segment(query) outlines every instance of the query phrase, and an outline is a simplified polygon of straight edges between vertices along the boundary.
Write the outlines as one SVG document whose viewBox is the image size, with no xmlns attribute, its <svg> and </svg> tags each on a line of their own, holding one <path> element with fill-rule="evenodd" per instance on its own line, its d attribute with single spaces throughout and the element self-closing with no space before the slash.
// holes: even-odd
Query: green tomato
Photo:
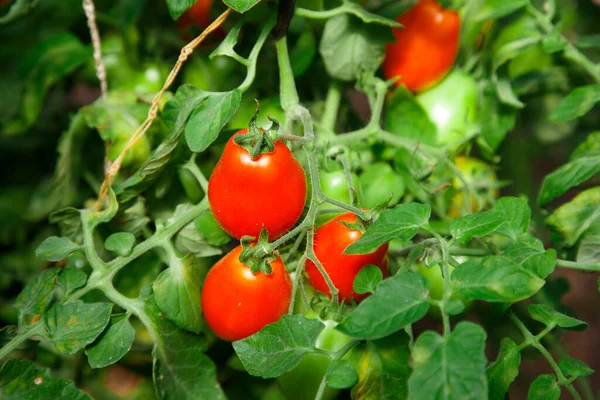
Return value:
<svg viewBox="0 0 600 400">
<path fill-rule="evenodd" d="M 467 74 L 455 69 L 442 80 L 441 82 L 431 89 L 419 94 L 416 98 L 418 102 L 423 108 L 437 129 L 437 138 L 436 142 L 441 145 L 452 143 L 465 137 L 468 125 L 473 123 L 477 120 L 478 114 L 477 104 L 478 102 L 478 88 L 475 80 Z"/>
<path fill-rule="evenodd" d="M 399 175 L 395 173 L 389 164 L 383 162 L 380 162 L 369 165 L 359 177 L 363 198 L 363 204 L 365 207 L 372 208 L 385 203 L 387 201 L 390 206 L 396 204 L 403 195 L 405 190 L 404 180 Z"/>
<path fill-rule="evenodd" d="M 259 127 L 267 128 L 272 124 L 267 117 L 269 116 L 277 120 L 281 124 L 283 124 L 285 119 L 285 114 L 282 108 L 278 97 L 274 97 L 272 98 L 258 99 L 260 104 L 260 112 L 257 119 L 257 123 Z M 253 96 L 245 96 L 237 111 L 227 124 L 227 128 L 237 130 L 247 128 L 249 122 L 256 110 L 256 103 Z"/>
<path fill-rule="evenodd" d="M 309 353 L 304 356 L 299 364 L 292 370 L 277 378 L 277 382 L 286 399 L 291 400 L 314 400 L 321 382 L 331 361 L 326 355 L 313 353 Z M 321 321 L 326 325 L 325 329 L 321 332 L 317 339 L 316 348 L 334 352 L 339 350 L 350 341 L 350 337 L 347 336 L 335 329 L 337 323 L 333 321 Z M 338 390 L 327 387 L 322 399 L 331 400 L 337 396 Z M 316 318 L 315 312 L 310 311 L 304 315 L 310 318 Z"/>
<path fill-rule="evenodd" d="M 444 280 L 441 269 L 439 264 L 432 265 L 431 267 L 428 267 L 423 263 L 416 264 L 416 268 L 420 274 L 427 278 L 430 284 L 429 295 L 432 300 L 440 300 L 443 298 L 444 290 Z M 465 304 L 465 308 L 469 306 L 470 302 L 464 300 L 459 296 L 455 290 L 455 285 L 451 282 L 450 284 L 453 290 L 451 297 L 452 300 L 460 300 Z M 440 317 L 439 307 L 431 307 L 429 314 L 433 317 Z M 454 266 L 448 265 L 448 273 L 451 275 L 454 270 Z"/>
<path fill-rule="evenodd" d="M 348 188 L 348 181 L 345 172 L 341 170 L 328 172 L 320 172 L 319 177 L 320 185 L 322 190 L 325 195 L 335 200 L 348 204 L 351 202 L 350 196 L 350 192 Z M 346 211 L 328 203 L 325 203 L 319 206 L 319 210 L 338 210 L 338 211 L 317 215 L 317 223 L 321 224 L 331 219 Z M 363 200 L 360 181 L 355 174 L 351 174 L 355 195 L 361 203 Z"/>
<path fill-rule="evenodd" d="M 213 92 L 224 91 L 232 88 L 235 82 L 232 78 L 239 66 L 237 62 L 229 57 L 224 56 L 218 57 L 208 61 L 208 55 L 202 54 L 199 56 L 193 57 L 189 62 L 185 64 L 183 74 L 183 83 L 191 84 L 203 90 Z"/>
<path fill-rule="evenodd" d="M 542 44 L 538 43 L 519 54 L 508 62 L 508 74 L 509 78 L 513 79 L 531 72 L 540 72 L 549 67 L 552 63 L 552 56 L 543 50 Z M 522 13 L 522 16 L 507 25 L 500 27 L 500 31 L 492 45 L 492 52 L 495 53 L 504 45 L 524 38 L 541 35 L 536 22 L 531 16 Z"/>
<path fill-rule="evenodd" d="M 198 181 L 191 171 L 186 168 L 178 168 L 178 176 L 187 197 L 191 202 L 195 204 L 199 202 L 204 196 L 204 192 L 200 186 Z"/>
<path fill-rule="evenodd" d="M 125 169 L 127 167 L 136 168 L 140 167 L 150 156 L 151 151 L 150 144 L 147 137 L 143 136 L 137 140 L 137 141 L 129 150 L 123 160 L 122 165 Z M 110 144 L 107 154 L 108 158 L 113 161 L 118 157 L 125 148 L 130 137 L 123 137 L 115 140 Z"/>
</svg>

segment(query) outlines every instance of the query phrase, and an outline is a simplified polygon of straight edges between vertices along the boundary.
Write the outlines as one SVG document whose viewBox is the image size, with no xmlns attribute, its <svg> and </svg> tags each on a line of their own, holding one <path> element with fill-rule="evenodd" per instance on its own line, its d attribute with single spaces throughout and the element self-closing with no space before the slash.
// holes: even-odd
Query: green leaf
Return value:
<svg viewBox="0 0 600 400">
<path fill-rule="evenodd" d="M 485 142 L 483 147 L 487 148 L 493 152 L 495 152 L 503 141 L 508 133 L 514 129 L 516 118 L 516 110 L 512 107 L 507 106 L 501 103 L 496 95 L 495 88 L 492 82 L 487 82 L 483 94 L 481 101 L 481 108 L 480 115 L 486 116 L 479 121 L 481 128 L 479 143 Z"/>
<path fill-rule="evenodd" d="M 600 262 L 600 236 L 585 236 L 580 242 L 576 258 L 577 263 L 595 263 Z"/>
<path fill-rule="evenodd" d="M 510 0 L 506 1 L 500 0 L 488 0 L 480 2 L 481 6 L 477 11 L 473 17 L 474 22 L 482 22 L 491 19 L 496 19 L 512 13 L 517 10 L 529 4 L 529 0 Z"/>
<path fill-rule="evenodd" d="M 216 57 L 221 56 L 227 56 L 235 59 L 237 53 L 234 48 L 237 45 L 239 34 L 243 24 L 243 20 L 239 20 L 228 32 L 227 35 L 211 53 L 209 57 L 211 60 Z"/>
<path fill-rule="evenodd" d="M 197 228 L 197 224 L 193 222 L 184 227 L 177 235 L 175 239 L 176 248 L 184 253 L 192 253 L 197 257 L 205 257 L 222 254 L 222 250 L 218 247 L 209 244 L 207 239 L 201 235 L 200 231 Z M 211 240 L 215 238 L 212 236 Z"/>
<path fill-rule="evenodd" d="M 554 375 L 548 374 L 546 375 L 540 375 L 531 385 L 528 392 L 528 400 L 556 400 L 560 399 L 561 392 L 560 385 L 556 381 Z"/>
<path fill-rule="evenodd" d="M 469 214 L 455 220 L 450 225 L 450 233 L 452 234 L 453 238 L 463 243 L 467 243 L 474 237 L 479 237 L 488 235 L 492 233 L 501 225 L 505 222 L 504 216 L 501 214 L 493 212 L 481 212 L 473 214 Z"/>
<path fill-rule="evenodd" d="M 581 331 L 585 330 L 588 325 L 586 322 L 567 316 L 557 311 L 546 305 L 538 304 L 531 304 L 528 308 L 530 316 L 535 320 L 549 326 L 557 326 L 566 329 Z"/>
<path fill-rule="evenodd" d="M 29 283 L 25 287 L 17 297 L 13 306 L 19 311 L 20 315 L 29 315 L 42 314 L 46 309 L 52 299 L 52 294 L 56 281 L 59 270 L 56 268 L 52 268 L 43 271 Z"/>
<path fill-rule="evenodd" d="M 391 400 L 408 398 L 408 380 L 412 372 L 410 364 L 410 352 L 408 347 L 409 339 L 405 332 L 401 331 L 397 333 L 381 339 L 366 342 L 363 346 L 357 348 L 352 352 L 360 354 L 360 358 L 356 364 L 358 368 L 359 381 L 352 389 L 352 398 L 366 400 Z"/>
<path fill-rule="evenodd" d="M 200 271 L 197 265 L 195 255 L 189 254 L 182 259 L 172 256 L 170 257 L 169 268 L 162 272 L 153 284 L 153 289 L 156 302 L 158 306 L 168 319 L 181 328 L 195 333 L 199 333 L 202 327 L 202 321 L 200 301 Z"/>
<path fill-rule="evenodd" d="M 221 246 L 226 244 L 231 241 L 232 238 L 221 228 L 210 210 L 206 210 L 196 219 L 195 224 L 196 228 L 200 234 L 210 246 Z"/>
<path fill-rule="evenodd" d="M 155 345 L 152 353 L 154 359 L 153 374 L 157 397 L 181 400 L 209 399 L 214 400 L 225 400 L 225 396 L 217 381 L 215 364 L 204 354 L 207 344 L 203 336 L 194 335 L 178 328 L 167 319 L 162 317 L 162 313 L 155 302 L 151 287 L 147 285 L 140 290 L 140 297 L 144 304 L 143 310 L 152 322 L 150 329 L 154 332 Z"/>
<path fill-rule="evenodd" d="M 350 388 L 358 382 L 358 376 L 356 370 L 350 361 L 346 360 L 334 360 L 328 367 L 326 373 L 326 382 L 328 386 L 337 389 L 345 389 Z"/>
<path fill-rule="evenodd" d="M 72 207 L 68 207 L 54 212 L 49 215 L 49 222 L 52 224 L 57 224 L 62 235 L 75 242 L 82 242 L 83 235 L 80 211 Z"/>
<path fill-rule="evenodd" d="M 387 109 L 385 115 L 385 129 L 400 136 L 415 139 L 424 144 L 435 145 L 437 140 L 437 129 L 413 94 L 408 91 L 405 86 L 401 86 L 392 92 L 391 99 L 387 103 Z"/>
<path fill-rule="evenodd" d="M 373 340 L 387 336 L 424 317 L 429 308 L 428 297 L 428 281 L 422 275 L 411 272 L 406 272 L 384 280 L 378 285 L 374 293 L 362 302 L 338 325 L 337 329 L 351 337 L 364 340 Z"/>
<path fill-rule="evenodd" d="M 596 103 L 600 100 L 600 84 L 594 84 L 592 85 L 582 86 L 572 91 L 569 95 L 565 97 L 549 117 L 551 121 L 558 123 L 564 123 L 584 115 L 593 108 Z"/>
<path fill-rule="evenodd" d="M 51 236 L 43 241 L 37 248 L 35 252 L 36 257 L 42 260 L 55 262 L 60 261 L 66 258 L 71 254 L 79 249 L 81 247 L 65 237 L 61 237 Z"/>
<path fill-rule="evenodd" d="M 324 328 L 323 324 L 315 319 L 308 319 L 301 315 L 284 315 L 278 322 L 268 325 L 256 334 L 233 343 L 234 349 L 247 371 L 252 375 L 267 378 L 277 377 L 290 370 L 299 364 L 304 355 L 314 350 L 317 338 Z"/>
<path fill-rule="evenodd" d="M 303 30 L 290 52 L 290 61 L 294 77 L 300 77 L 305 73 L 312 64 L 317 53 L 315 33 L 311 30 Z"/>
<path fill-rule="evenodd" d="M 501 103 L 519 109 L 524 108 L 525 104 L 519 100 L 512 87 L 509 78 L 498 78 L 497 76 L 493 76 L 493 81 L 497 96 Z"/>
<path fill-rule="evenodd" d="M 358 273 L 354 279 L 353 286 L 353 290 L 357 293 L 361 294 L 368 293 L 373 293 L 377 285 L 383 278 L 383 274 L 381 269 L 374 265 L 368 264 L 363 267 Z"/>
<path fill-rule="evenodd" d="M 600 154 L 591 156 L 578 158 L 562 166 L 545 177 L 538 198 L 539 205 L 543 205 L 563 194 L 572 188 L 576 186 L 600 172 Z"/>
<path fill-rule="evenodd" d="M 226 5 L 239 13 L 243 13 L 249 10 L 260 2 L 260 0 L 224 0 L 225 5 Z"/>
<path fill-rule="evenodd" d="M 232 91 L 219 93 L 204 92 L 205 98 L 191 114 L 185 127 L 185 139 L 192 152 L 203 152 L 217 137 L 220 132 L 239 107 L 241 100 L 241 93 L 237 88 Z"/>
<path fill-rule="evenodd" d="M 87 280 L 87 276 L 85 272 L 75 268 L 63 268 L 58 277 L 57 282 L 64 290 L 65 297 L 67 296 L 77 289 L 85 285 Z"/>
<path fill-rule="evenodd" d="M 47 338 L 53 343 L 58 351 L 65 354 L 73 354 L 75 353 L 94 341 L 103 331 L 109 323 L 112 305 L 108 303 L 97 303 L 87 304 L 80 301 L 64 304 L 56 304 L 45 314 L 43 319 Z"/>
<path fill-rule="evenodd" d="M 402 26 L 401 24 L 392 19 L 386 18 L 380 15 L 371 13 L 369 12 L 358 4 L 348 1 L 344 1 L 340 11 L 350 14 L 358 18 L 363 22 L 368 24 L 373 23 L 390 27 L 398 28 Z"/>
<path fill-rule="evenodd" d="M 367 24 L 348 14 L 341 14 L 330 19 L 326 22 L 319 50 L 325 64 L 325 68 L 330 76 L 345 81 L 356 81 L 362 73 L 374 72 L 381 64 L 385 55 L 385 43 L 393 41 L 393 37 L 389 27 Z"/>
<path fill-rule="evenodd" d="M 72 381 L 51 377 L 49 368 L 39 368 L 33 362 L 28 360 L 10 359 L 4 364 L 0 370 L 0 397 L 4 400 L 43 399 L 86 400 L 90 400 L 90 397 L 85 393 L 77 389 Z"/>
<path fill-rule="evenodd" d="M 117 362 L 129 351 L 135 338 L 135 330 L 129 321 L 129 316 L 125 314 L 119 314 L 111 317 L 108 327 L 98 338 L 95 343 L 88 347 L 85 352 L 88 358 L 89 363 L 92 368 L 102 368 Z"/>
<path fill-rule="evenodd" d="M 558 364 L 560 369 L 567 378 L 577 378 L 590 375 L 594 373 L 594 370 L 589 367 L 588 365 L 581 361 L 570 357 L 567 357 L 560 359 Z"/>
<path fill-rule="evenodd" d="M 595 35 L 582 36 L 577 39 L 575 43 L 575 45 L 581 48 L 600 48 L 600 34 L 593 34 Z"/>
<path fill-rule="evenodd" d="M 504 223 L 498 227 L 495 231 L 496 234 L 500 234 L 511 238 L 515 241 L 519 234 L 526 232 L 531 219 L 531 210 L 526 201 L 515 197 L 503 197 L 498 200 L 494 206 L 493 211 L 498 214 L 502 215 Z"/>
<path fill-rule="evenodd" d="M 132 233 L 128 232 L 116 232 L 118 233 L 111 234 L 106 240 L 104 245 L 107 250 L 115 253 L 120 256 L 124 257 L 130 254 L 132 250 L 135 243 L 135 237 Z"/>
<path fill-rule="evenodd" d="M 542 241 L 527 234 L 520 237 L 518 241 L 506 249 L 503 255 L 508 257 L 521 266 L 534 273 L 541 278 L 545 278 L 553 272 L 556 265 L 556 250 L 552 249 L 545 250 Z"/>
<path fill-rule="evenodd" d="M 169 12 L 174 21 L 176 20 L 196 2 L 196 0 L 166 0 Z"/>
<path fill-rule="evenodd" d="M 519 368 L 521 360 L 521 354 L 516 343 L 511 338 L 503 338 L 501 344 L 500 351 L 497 360 L 487 368 L 487 376 L 489 388 L 489 400 L 504 400 L 510 386 L 519 374 Z"/>
<path fill-rule="evenodd" d="M 558 25 L 554 26 L 553 30 L 542 39 L 543 50 L 549 53 L 554 53 L 562 51 L 565 49 L 568 43 L 566 39 L 562 36 L 561 31 L 561 27 L 559 23 Z"/>
<path fill-rule="evenodd" d="M 600 187 L 596 187 L 584 191 L 578 194 L 574 199 L 558 208 L 546 219 L 546 223 L 564 236 L 567 245 L 572 246 L 592 227 L 597 226 L 600 221 Z"/>
<path fill-rule="evenodd" d="M 410 203 L 408 204 L 399 204 L 392 209 L 384 210 L 376 221 L 368 227 L 365 233 L 356 241 L 345 249 L 345 254 L 367 254 L 374 251 L 385 243 L 393 239 L 408 240 L 415 236 L 420 228 L 427 224 L 431 215 L 431 208 L 428 204 Z"/>
<path fill-rule="evenodd" d="M 109 204 L 104 206 L 106 207 L 100 211 L 97 211 L 89 209 L 83 210 L 81 211 L 82 223 L 85 223 L 89 224 L 90 229 L 96 227 L 101 224 L 109 222 L 117 213 L 119 208 L 119 204 L 117 201 L 116 195 L 111 186 L 108 186 L 108 194 L 103 200 Z"/>
<path fill-rule="evenodd" d="M 466 300 L 484 300 L 490 302 L 515 302 L 523 300 L 531 296 L 541 289 L 545 282 L 534 273 L 519 265 L 507 257 L 501 256 L 492 256 L 484 258 L 483 263 L 474 260 L 470 260 L 462 264 L 453 271 L 452 280 L 456 287 L 460 296 Z"/>
<path fill-rule="evenodd" d="M 470 322 L 460 322 L 452 332 L 444 336 L 432 331 L 427 331 L 418 338 L 412 350 L 412 358 L 414 371 L 409 380 L 409 398 L 416 400 L 428 400 L 437 398 L 458 399 L 484 399 L 488 397 L 488 390 L 485 369 L 487 362 L 485 354 L 485 347 L 486 333 L 480 326 Z"/>
<path fill-rule="evenodd" d="M 589 134 L 586 140 L 582 143 L 578 145 L 571 155 L 571 160 L 573 160 L 587 156 L 600 155 L 600 131 L 596 131 Z"/>
<path fill-rule="evenodd" d="M 514 58 L 523 53 L 529 49 L 535 46 L 539 43 L 542 38 L 541 36 L 528 36 L 508 43 L 502 46 L 498 50 L 494 55 L 493 62 L 493 66 L 494 70 L 496 70 L 510 60 Z"/>
</svg>

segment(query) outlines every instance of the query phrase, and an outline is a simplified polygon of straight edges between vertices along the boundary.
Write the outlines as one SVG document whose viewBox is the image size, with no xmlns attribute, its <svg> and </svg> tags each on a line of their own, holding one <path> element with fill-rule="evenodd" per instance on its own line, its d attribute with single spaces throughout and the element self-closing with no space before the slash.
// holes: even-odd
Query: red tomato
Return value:
<svg viewBox="0 0 600 400">
<path fill-rule="evenodd" d="M 191 25 L 196 26 L 200 28 L 206 28 L 210 24 L 211 20 L 210 12 L 213 0 L 197 0 L 178 20 L 177 22 L 180 29 L 183 30 L 190 28 Z"/>
<path fill-rule="evenodd" d="M 420 0 L 417 4 L 397 18 L 397 22 L 401 23 L 404 27 L 392 29 L 397 42 L 387 45 L 385 59 L 383 65 L 383 73 L 387 80 L 399 76 L 398 85 L 403 84 L 413 92 L 421 91 L 432 86 L 444 77 L 451 68 L 458 52 L 460 29 L 460 18 L 459 13 L 451 10 L 445 10 L 434 0 Z"/>
<path fill-rule="evenodd" d="M 368 296 L 368 294 L 358 294 L 353 291 L 353 282 L 359 271 L 367 264 L 373 264 L 380 268 L 385 278 L 388 271 L 389 261 L 387 256 L 388 244 L 384 244 L 373 253 L 358 255 L 348 255 L 343 253 L 346 248 L 362 236 L 362 232 L 348 228 L 339 222 L 355 223 L 357 219 L 356 215 L 349 212 L 339 216 L 324 224 L 314 234 L 314 252 L 334 285 L 339 291 L 339 299 L 350 303 L 352 297 L 357 302 Z M 307 260 L 306 267 L 309 281 L 315 289 L 330 296 L 330 291 L 325 280 L 313 262 Z"/>
<path fill-rule="evenodd" d="M 239 134 L 247 134 L 247 128 L 240 131 L 229 140 L 221 157 L 210 178 L 208 188 L 208 196 L 211 209 L 216 219 L 225 231 L 238 239 L 246 235 L 258 237 L 263 224 L 269 233 L 269 239 L 275 239 L 281 236 L 297 222 L 303 210 L 307 194 L 307 184 L 304 171 L 289 149 L 278 139 L 273 152 L 263 154 L 253 160 L 246 149 L 234 143 L 233 138 Z"/>
<path fill-rule="evenodd" d="M 208 273 L 202 289 L 201 303 L 205 320 L 213 332 L 222 339 L 229 341 L 241 340 L 261 330 L 264 326 L 276 322 L 287 312 L 291 300 L 292 288 L 291 280 L 280 257 L 270 264 L 273 273 L 267 275 L 261 272 L 252 273 L 250 268 L 238 260 L 243 247 L 238 246 L 215 264 Z"/>
</svg>

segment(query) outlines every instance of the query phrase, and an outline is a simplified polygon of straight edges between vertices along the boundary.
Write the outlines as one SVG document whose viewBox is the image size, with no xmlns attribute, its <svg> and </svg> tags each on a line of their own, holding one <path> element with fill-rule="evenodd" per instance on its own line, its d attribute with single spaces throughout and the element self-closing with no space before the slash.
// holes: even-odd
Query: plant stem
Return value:
<svg viewBox="0 0 600 400">
<path fill-rule="evenodd" d="M 196 153 L 195 152 L 193 157 L 183 166 L 194 175 L 205 194 L 208 193 L 208 181 L 195 162 L 195 157 Z"/>
<path fill-rule="evenodd" d="M 37 335 L 43 332 L 44 323 L 40 320 L 34 324 L 26 328 L 27 329 L 20 330 L 18 334 L 1 348 L 0 349 L 0 360 L 4 359 L 22 343 L 26 340 L 33 336 Z"/>
<path fill-rule="evenodd" d="M 355 339 L 352 339 L 343 347 L 338 351 L 336 353 L 332 360 L 335 361 L 339 360 L 344 357 L 346 353 L 347 353 L 359 343 L 359 341 Z M 322 379 L 317 393 L 314 400 L 322 400 L 326 387 L 326 379 L 327 375 L 325 374 Z"/>
<path fill-rule="evenodd" d="M 557 266 L 563 268 L 582 270 L 583 271 L 596 272 L 600 271 L 600 263 L 580 263 L 572 261 L 557 259 Z"/>
<path fill-rule="evenodd" d="M 321 126 L 322 132 L 320 136 L 322 138 L 329 138 L 333 136 L 341 99 L 341 93 L 339 81 L 333 80 L 330 85 L 328 91 L 325 103 L 325 110 L 321 122 Z"/>
<path fill-rule="evenodd" d="M 276 42 L 276 48 L 279 68 L 280 84 L 280 97 L 281 105 L 286 114 L 286 121 L 287 119 L 287 113 L 294 107 L 299 104 L 299 97 L 297 92 L 287 46 L 287 37 L 285 36 Z"/>
<path fill-rule="evenodd" d="M 275 25 L 275 18 L 270 18 L 265 24 L 262 29 L 256 42 L 252 49 L 250 54 L 248 58 L 247 70 L 247 74 L 245 79 L 242 83 L 237 89 L 243 92 L 248 90 L 255 79 L 258 56 L 270 32 Z"/>
</svg>

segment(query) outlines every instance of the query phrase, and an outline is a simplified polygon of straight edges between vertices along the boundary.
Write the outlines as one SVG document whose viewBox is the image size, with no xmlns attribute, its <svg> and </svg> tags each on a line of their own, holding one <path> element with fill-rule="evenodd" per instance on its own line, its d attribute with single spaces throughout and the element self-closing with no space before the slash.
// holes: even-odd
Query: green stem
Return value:
<svg viewBox="0 0 600 400">
<path fill-rule="evenodd" d="M 334 136 L 334 132 L 341 99 L 341 93 L 339 81 L 333 80 L 330 84 L 325 102 L 325 110 L 321 122 L 321 126 L 322 132 L 319 138 L 330 138 Z"/>
<path fill-rule="evenodd" d="M 339 292 L 331 280 L 328 274 L 325 270 L 320 261 L 314 252 L 313 243 L 314 245 L 314 232 L 311 228 L 308 232 L 307 245 L 307 258 L 313 262 L 319 271 L 326 282 L 329 290 L 332 297 L 332 303 L 336 305 L 338 304 L 338 296 Z"/>
<path fill-rule="evenodd" d="M 600 263 L 580 263 L 572 261 L 565 260 L 559 259 L 557 262 L 557 266 L 563 268 L 574 269 L 591 272 L 600 272 Z"/>
<path fill-rule="evenodd" d="M 208 193 L 208 181 L 195 162 L 195 157 L 196 153 L 194 153 L 194 156 L 183 166 L 194 175 L 205 194 Z"/>
<path fill-rule="evenodd" d="M 304 270 L 305 264 L 307 258 L 306 251 L 298 262 L 298 264 L 295 270 L 295 274 L 292 287 L 292 293 L 291 300 L 288 311 L 288 314 L 291 315 L 294 313 L 295 299 L 296 297 L 300 279 Z"/>
<path fill-rule="evenodd" d="M 276 48 L 279 68 L 280 84 L 280 97 L 281 105 L 286 114 L 294 107 L 299 104 L 299 98 L 296 87 L 288 51 L 287 42 L 287 37 L 285 36 L 276 42 Z"/>
<path fill-rule="evenodd" d="M 345 7 L 343 4 L 342 6 L 330 10 L 320 11 L 312 10 L 298 7 L 295 11 L 295 15 L 307 18 L 316 19 L 328 19 L 345 12 L 344 11 Z"/>
<path fill-rule="evenodd" d="M 84 251 L 87 259 L 91 266 L 93 270 L 98 271 L 102 271 L 106 269 L 107 265 L 105 262 L 100 259 L 96 252 L 95 246 L 93 238 L 93 228 L 90 223 L 90 215 L 89 217 L 90 210 L 83 210 L 81 213 L 82 226 L 83 234 Z"/>
<path fill-rule="evenodd" d="M 241 92 L 247 91 L 255 79 L 258 56 L 265 42 L 268 37 L 270 32 L 275 24 L 275 19 L 271 18 L 265 24 L 248 58 L 248 62 L 247 75 L 245 79 L 242 83 L 238 88 Z"/>
<path fill-rule="evenodd" d="M 572 384 L 568 381 L 551 355 L 539 341 L 537 337 L 533 335 L 521 320 L 516 315 L 513 311 L 509 310 L 508 312 L 508 316 L 519 329 L 523 335 L 527 344 L 537 349 L 546 359 L 557 377 L 559 385 L 563 386 L 564 385 L 571 394 L 574 399 L 581 400 L 580 396 L 574 388 Z"/>
<path fill-rule="evenodd" d="M 448 244 L 438 233 L 432 230 L 428 230 L 432 235 L 439 242 L 442 253 L 442 262 L 440 263 L 442 270 L 444 281 L 444 285 L 443 298 L 442 296 L 440 311 L 441 311 L 444 329 L 444 335 L 450 334 L 451 328 L 448 314 L 446 312 L 446 306 L 450 299 L 452 292 L 452 287 L 450 281 L 450 275 L 448 270 L 448 266 L 451 262 L 451 258 L 449 253 Z"/>
<path fill-rule="evenodd" d="M 19 333 L 11 340 L 3 346 L 0 350 L 0 360 L 4 359 L 22 343 L 26 340 L 33 336 L 40 334 L 43 332 L 44 325 L 42 321 L 38 321 L 38 322 L 30 326 L 25 329 L 20 329 Z"/>
<path fill-rule="evenodd" d="M 356 339 L 352 339 L 343 347 L 338 351 L 336 353 L 332 360 L 332 361 L 336 361 L 341 359 L 353 348 L 360 342 Z M 326 379 L 327 375 L 325 374 L 322 379 L 317 393 L 314 400 L 321 400 L 324 395 L 326 387 Z"/>
</svg>

